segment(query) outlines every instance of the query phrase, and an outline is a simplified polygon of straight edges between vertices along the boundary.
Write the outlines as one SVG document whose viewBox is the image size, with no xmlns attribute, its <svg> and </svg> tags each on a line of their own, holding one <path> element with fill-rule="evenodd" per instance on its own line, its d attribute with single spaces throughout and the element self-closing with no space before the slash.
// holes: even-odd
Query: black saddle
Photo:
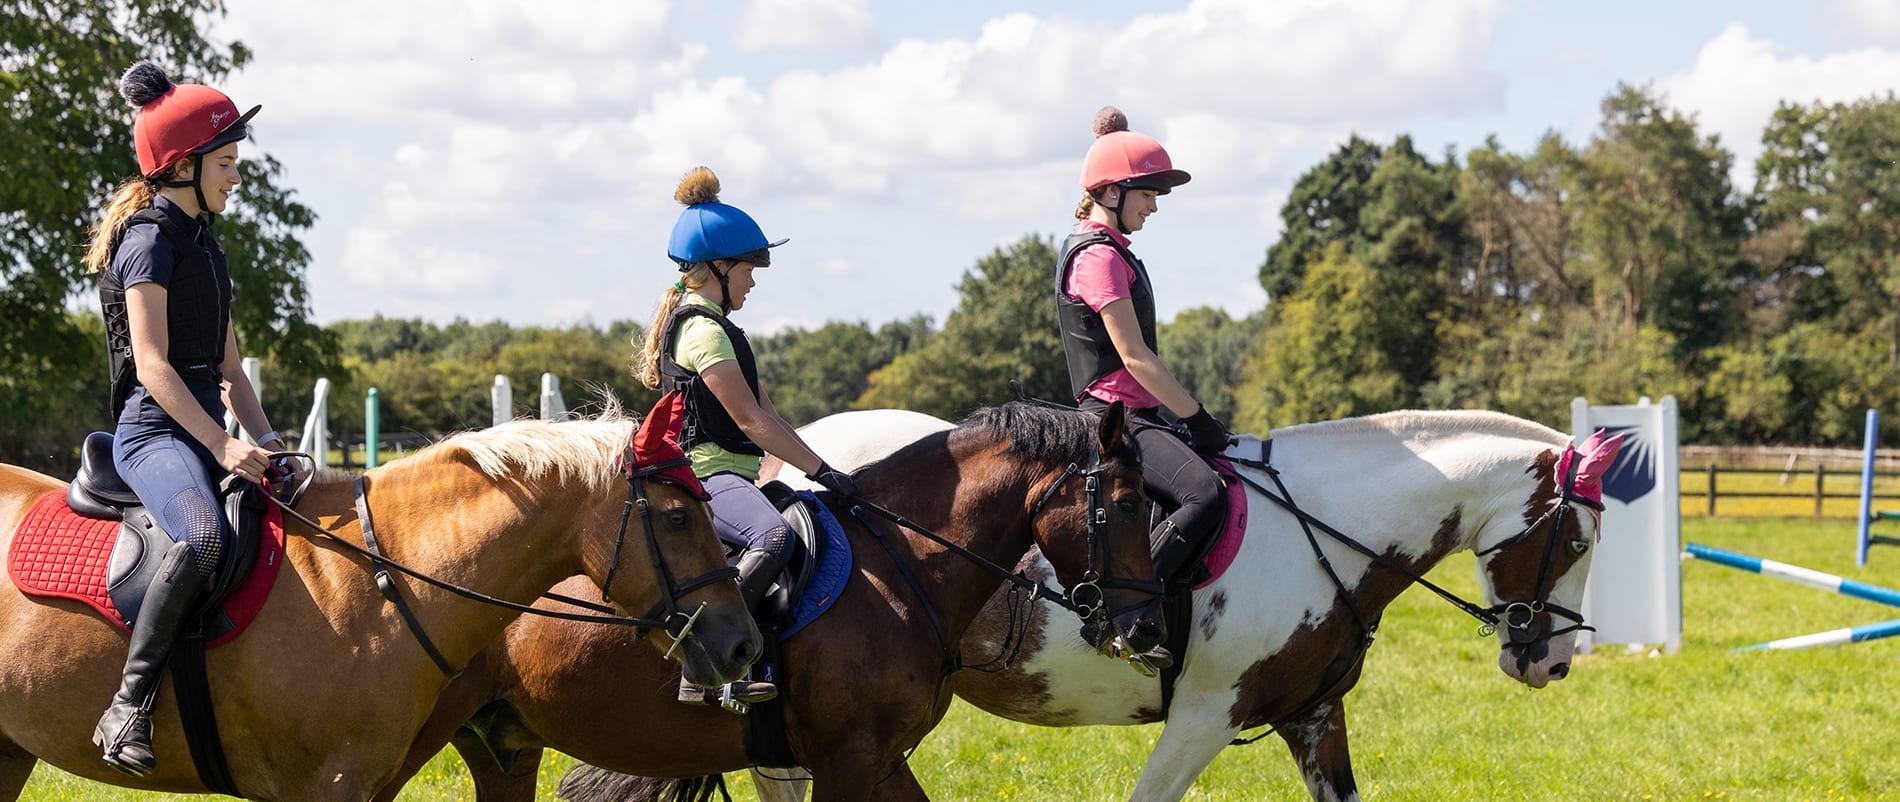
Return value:
<svg viewBox="0 0 1900 802">
<path fill-rule="evenodd" d="M 794 536 L 785 567 L 776 584 L 762 601 L 757 616 L 762 624 L 786 621 L 820 565 L 826 540 L 806 502 L 784 483 L 774 480 L 761 486 L 761 490 L 785 519 Z"/>
<path fill-rule="evenodd" d="M 119 475 L 112 457 L 113 435 L 95 431 L 87 436 L 81 450 L 81 468 L 67 490 L 67 505 L 78 514 L 89 518 L 123 521 L 108 564 L 108 594 L 129 627 L 136 620 L 148 586 L 173 541 Z M 218 604 L 247 578 L 258 552 L 260 530 L 267 502 L 260 487 L 230 475 L 218 487 L 220 506 L 232 525 L 234 542 L 226 543 L 218 573 L 208 584 L 201 610 L 202 633 L 207 642 L 230 631 L 234 624 L 218 610 Z"/>
</svg>

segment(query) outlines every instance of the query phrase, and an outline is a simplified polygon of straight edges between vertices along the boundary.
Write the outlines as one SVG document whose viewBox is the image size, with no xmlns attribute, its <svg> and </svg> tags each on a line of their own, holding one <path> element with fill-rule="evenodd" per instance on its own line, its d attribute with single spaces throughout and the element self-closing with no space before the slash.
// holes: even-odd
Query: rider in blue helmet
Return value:
<svg viewBox="0 0 1900 802">
<path fill-rule="evenodd" d="M 804 472 L 827 489 L 847 497 L 857 492 L 851 476 L 827 465 L 777 413 L 759 380 L 753 352 L 744 332 L 726 318 L 742 308 L 755 283 L 754 270 L 771 264 L 770 250 L 788 240 L 769 241 L 755 221 L 739 208 L 718 202 L 719 182 L 711 170 L 701 166 L 686 174 L 674 196 L 685 208 L 672 230 L 667 253 L 682 274 L 665 292 L 647 331 L 639 377 L 649 387 L 680 392 L 683 415 L 680 443 L 710 496 L 714 527 L 722 540 L 744 549 L 738 564 L 741 593 L 749 607 L 756 607 L 783 569 L 790 550 L 790 533 L 782 517 L 756 485 L 763 456 L 768 452 Z M 766 682 L 735 682 L 720 695 L 748 703 L 775 698 L 777 688 Z M 687 704 L 706 704 L 713 701 L 707 690 L 682 681 L 678 697 Z"/>
</svg>

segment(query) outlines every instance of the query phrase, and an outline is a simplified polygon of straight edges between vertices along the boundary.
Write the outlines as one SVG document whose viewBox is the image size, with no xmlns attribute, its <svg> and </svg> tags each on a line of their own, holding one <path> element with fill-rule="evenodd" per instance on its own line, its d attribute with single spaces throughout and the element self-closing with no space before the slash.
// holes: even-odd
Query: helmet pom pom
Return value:
<svg viewBox="0 0 1900 802">
<path fill-rule="evenodd" d="M 123 97 L 134 106 L 141 108 L 172 90 L 174 84 L 168 78 L 163 68 L 148 60 L 141 60 L 126 70 L 119 82 L 119 90 Z"/>
<path fill-rule="evenodd" d="M 704 166 L 698 166 L 689 171 L 681 180 L 674 195 L 676 201 L 687 206 L 692 206 L 718 202 L 718 194 L 720 190 L 720 183 L 713 171 Z"/>
<path fill-rule="evenodd" d="M 1120 110 L 1112 106 L 1105 106 L 1097 112 L 1093 120 L 1092 129 L 1095 136 L 1099 137 L 1112 133 L 1121 132 L 1129 130 L 1129 124 L 1126 115 Z"/>
</svg>

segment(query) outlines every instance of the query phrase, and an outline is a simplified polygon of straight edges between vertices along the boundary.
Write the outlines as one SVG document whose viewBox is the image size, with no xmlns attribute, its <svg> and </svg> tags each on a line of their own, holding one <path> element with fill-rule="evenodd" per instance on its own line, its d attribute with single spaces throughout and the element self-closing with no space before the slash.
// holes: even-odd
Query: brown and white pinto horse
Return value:
<svg viewBox="0 0 1900 802">
<path fill-rule="evenodd" d="M 1351 607 L 1375 626 L 1384 608 L 1413 582 L 1317 531 L 1318 547 L 1338 573 L 1344 592 L 1324 573 L 1295 517 L 1250 487 L 1247 534 L 1227 572 L 1193 594 L 1193 628 L 1171 706 L 1164 709 L 1159 682 L 1105 661 L 1080 659 L 1063 614 L 1032 610 L 1028 646 L 1017 665 L 999 674 L 960 673 L 952 680 L 955 693 L 989 712 L 1021 722 L 1050 726 L 1167 723 L 1131 797 L 1140 800 L 1179 800 L 1215 756 L 1243 729 L 1271 725 L 1286 742 L 1315 800 L 1356 800 L 1342 696 L 1358 681 L 1365 638 Z M 1475 550 L 1480 585 L 1490 606 L 1524 602 L 1508 616 L 1524 627 L 1499 626 L 1500 668 L 1514 679 L 1538 689 L 1568 673 L 1577 622 L 1553 611 L 1578 609 L 1597 533 L 1597 517 L 1589 513 L 1588 487 L 1614 458 L 1617 443 L 1584 448 L 1571 494 L 1558 467 L 1572 438 L 1543 426 L 1495 412 L 1397 412 L 1275 430 L 1271 460 L 1299 508 L 1418 576 L 1455 552 Z M 835 415 L 802 429 L 803 436 L 836 466 L 869 459 L 946 424 L 911 412 L 871 411 Z M 1007 600 L 998 595 L 963 641 L 968 652 L 992 652 L 1009 619 Z M 1242 467 L 1240 472 L 1271 491 L 1275 486 L 1263 470 Z M 1050 574 L 1033 552 L 1020 566 L 1039 578 Z M 763 796 L 773 782 L 754 774 Z"/>
<path fill-rule="evenodd" d="M 609 595 L 626 610 L 645 613 L 663 596 L 655 578 L 657 564 L 683 585 L 727 568 L 704 503 L 680 486 L 643 481 L 650 531 L 635 517 L 618 542 L 628 485 L 614 464 L 633 429 L 630 419 L 559 422 L 521 421 L 454 437 L 366 474 L 367 502 L 383 552 L 389 559 L 460 586 L 524 605 L 577 572 L 592 578 L 594 599 L 616 553 L 620 561 Z M 426 655 L 415 634 L 379 593 L 364 558 L 287 521 L 286 570 L 247 631 L 206 656 L 220 735 L 236 786 L 247 798 L 281 800 L 364 800 L 390 780 L 449 677 Z M 91 780 L 152 791 L 206 793 L 190 759 L 173 694 L 162 690 L 152 723 L 159 768 L 136 779 L 107 766 L 90 739 L 93 725 L 118 682 L 127 640 L 80 602 L 26 596 L 0 575 L 0 800 L 15 800 L 39 759 Z M 759 655 L 762 642 L 733 581 L 725 580 L 680 593 L 679 605 L 701 612 L 676 657 L 693 680 L 711 685 L 735 679 Z M 399 576 L 395 580 L 428 636 L 452 665 L 461 667 L 498 636 L 515 614 Z M 297 508 L 346 539 L 361 543 L 351 480 L 329 473 L 316 483 Z M 21 468 L 0 464 L 0 553 L 32 503 L 65 483 Z M 672 643 L 663 631 L 645 636 L 663 649 Z M 627 627 L 614 627 L 619 637 L 636 637 Z"/>
<path fill-rule="evenodd" d="M 685 706 L 675 701 L 678 673 L 652 649 L 602 626 L 524 617 L 482 656 L 486 663 L 451 685 L 411 753 L 404 777 L 427 762 L 453 736 L 485 802 L 533 799 L 541 747 L 554 748 L 604 769 L 654 777 L 689 778 L 684 784 L 601 773 L 584 782 L 569 774 L 570 798 L 655 798 L 707 776 L 749 767 L 747 719 L 710 707 Z M 1114 578 L 1155 585 L 1147 550 L 1147 515 L 1137 454 L 1126 438 L 1120 406 L 1100 416 L 1021 403 L 975 412 L 962 426 L 915 442 L 857 474 L 860 494 L 1000 566 L 1012 566 L 1034 546 L 1051 557 L 1054 575 L 1073 588 L 1091 568 L 1100 574 L 1107 610 L 1122 610 L 1113 628 L 1145 650 L 1162 636 L 1153 591 L 1119 586 Z M 791 749 L 812 775 L 816 797 L 823 800 L 924 799 L 925 794 L 903 767 L 907 753 L 938 723 L 951 699 L 946 679 L 957 661 L 983 664 L 1000 650 L 955 653 L 957 641 L 1002 581 L 997 574 L 903 527 L 877 522 L 895 548 L 896 560 L 838 498 L 826 496 L 844 526 L 854 557 L 853 572 L 829 611 L 783 642 L 781 697 Z M 1099 461 L 1092 480 L 1076 472 Z M 942 635 L 929 618 L 933 605 L 943 625 Z M 1117 670 L 1135 673 L 1118 660 L 1102 660 Z M 1098 527 L 1088 524 L 1094 510 L 1102 511 Z"/>
</svg>

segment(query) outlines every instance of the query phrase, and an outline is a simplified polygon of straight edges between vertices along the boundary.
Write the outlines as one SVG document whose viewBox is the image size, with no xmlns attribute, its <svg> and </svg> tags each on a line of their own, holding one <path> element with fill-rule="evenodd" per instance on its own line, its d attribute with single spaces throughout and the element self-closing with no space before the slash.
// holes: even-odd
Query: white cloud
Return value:
<svg viewBox="0 0 1900 802">
<path fill-rule="evenodd" d="M 741 51 L 751 52 L 770 50 L 853 50 L 867 45 L 875 38 L 877 25 L 864 0 L 750 0 L 737 23 L 733 33 L 733 45 Z"/>
<path fill-rule="evenodd" d="M 1822 27 L 1839 40 L 1860 43 L 1900 45 L 1900 5 L 1890 0 L 1829 0 L 1822 6 Z"/>
<path fill-rule="evenodd" d="M 341 260 L 342 268 L 354 283 L 369 291 L 404 295 L 430 305 L 464 296 L 495 294 L 504 289 L 504 270 L 499 260 L 490 255 L 463 248 L 432 245 L 412 246 L 402 242 L 398 233 L 381 227 L 365 226 L 350 231 Z"/>
<path fill-rule="evenodd" d="M 490 0 L 259 2 L 235 5 L 216 35 L 244 40 L 258 55 L 226 87 L 240 103 L 263 102 L 259 142 L 285 161 L 295 181 L 321 183 L 324 197 L 349 199 L 348 208 L 326 207 L 312 246 L 319 260 L 337 260 L 350 292 L 403 293 L 422 309 L 483 293 L 538 293 L 533 315 L 576 315 L 575 305 L 509 275 L 554 253 L 595 252 L 620 271 L 658 249 L 675 213 L 673 183 L 693 164 L 713 165 L 727 188 L 723 198 L 753 212 L 775 237 L 774 204 L 826 210 L 903 209 L 932 229 L 1012 221 L 1041 232 L 1065 221 L 1094 109 L 1108 102 L 1127 109 L 1136 129 L 1159 136 L 1196 183 L 1168 200 L 1183 218 L 1229 214 L 1249 239 L 1272 234 L 1275 191 L 1349 131 L 1399 127 L 1424 116 L 1486 113 L 1502 104 L 1504 77 L 1484 63 L 1500 10 L 1499 0 L 1191 0 L 1183 8 L 1110 23 L 1051 14 L 1014 13 L 990 20 L 968 37 L 901 40 L 863 61 L 830 70 L 790 69 L 764 77 L 732 73 L 682 33 L 667 0 L 520 5 Z M 863 0 L 754 0 L 733 34 L 738 47 L 822 45 L 876 40 L 877 25 Z M 849 261 L 892 246 L 867 234 L 837 258 Z"/>
<path fill-rule="evenodd" d="M 1664 78 L 1657 84 L 1670 104 L 1696 115 L 1701 130 L 1719 135 L 1721 143 L 1737 156 L 1733 176 L 1738 190 L 1749 191 L 1753 186 L 1755 161 L 1761 152 L 1761 135 L 1779 102 L 1803 103 L 1848 101 L 1891 92 L 1900 86 L 1900 50 L 1869 48 L 1834 53 L 1818 58 L 1784 55 L 1774 42 L 1754 36 L 1744 24 L 1732 24 L 1703 46 L 1689 69 Z"/>
</svg>

